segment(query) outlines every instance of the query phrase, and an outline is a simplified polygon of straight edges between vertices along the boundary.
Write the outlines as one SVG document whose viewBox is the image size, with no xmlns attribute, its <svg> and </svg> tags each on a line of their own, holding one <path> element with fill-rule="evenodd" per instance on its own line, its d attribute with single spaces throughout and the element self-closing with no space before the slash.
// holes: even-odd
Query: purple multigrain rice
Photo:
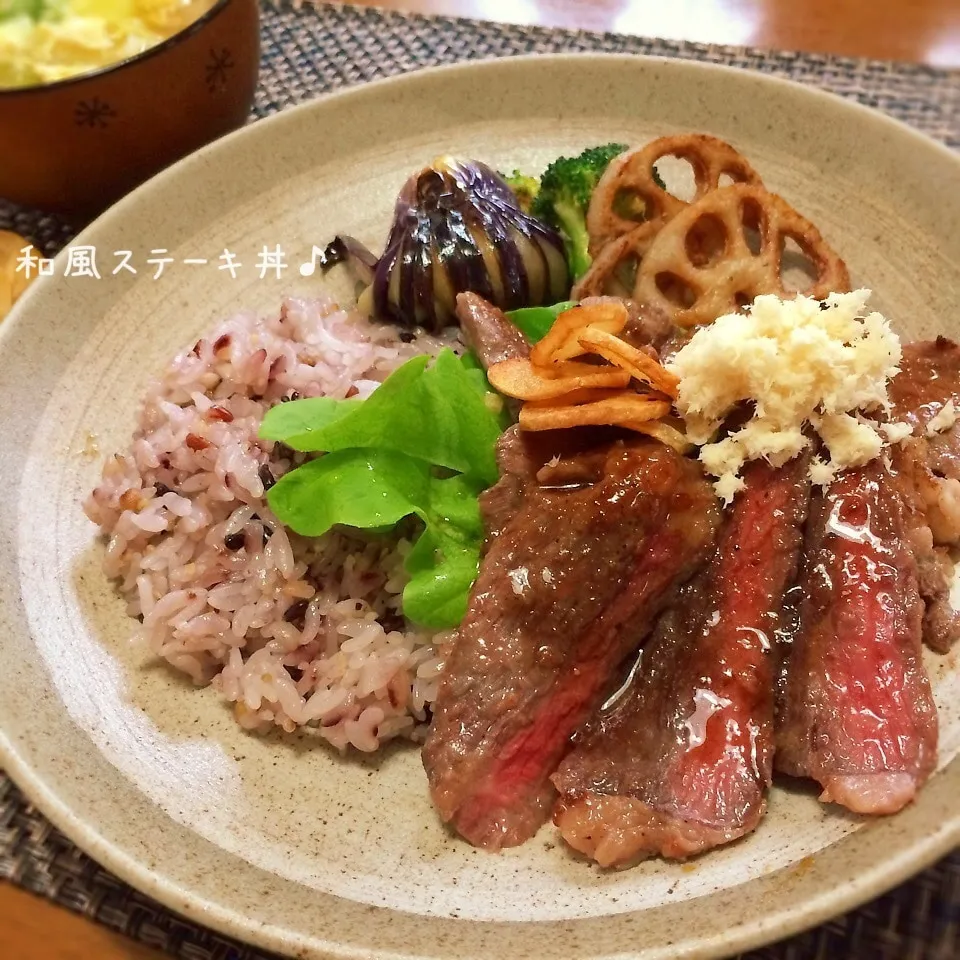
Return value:
<svg viewBox="0 0 960 960">
<path fill-rule="evenodd" d="M 162 378 L 148 387 L 130 449 L 107 460 L 101 482 L 83 506 L 106 537 L 105 572 L 116 580 L 130 615 L 143 620 L 138 636 L 160 657 L 201 684 L 211 683 L 232 706 L 238 722 L 251 730 L 308 728 L 340 749 L 373 750 L 389 738 L 422 734 L 439 676 L 438 644 L 444 639 L 413 628 L 402 618 L 403 561 L 411 545 L 406 535 L 370 536 L 336 529 L 317 539 L 301 538 L 281 526 L 266 504 L 265 491 L 297 462 L 289 448 L 258 439 L 257 431 L 267 408 L 290 397 L 367 397 L 394 368 L 417 353 L 435 353 L 444 343 L 424 335 L 408 346 L 392 328 L 379 327 L 326 301 L 290 300 L 272 317 L 236 316 L 226 321 L 172 362 Z"/>
</svg>

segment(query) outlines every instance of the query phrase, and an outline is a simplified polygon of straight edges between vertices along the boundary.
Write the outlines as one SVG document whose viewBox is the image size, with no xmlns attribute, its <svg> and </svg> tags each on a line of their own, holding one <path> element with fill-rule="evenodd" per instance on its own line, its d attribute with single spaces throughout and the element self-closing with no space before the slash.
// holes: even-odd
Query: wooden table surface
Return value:
<svg viewBox="0 0 960 960">
<path fill-rule="evenodd" d="M 416 12 L 462 16 L 520 24 L 608 31 L 679 40 L 754 46 L 771 49 L 811 51 L 916 62 L 945 67 L 960 67 L 960 0 L 352 0 L 362 5 Z"/>
<path fill-rule="evenodd" d="M 960 67 L 960 0 L 421 0 L 419 0 L 353 0 L 362 4 L 404 11 L 456 15 L 523 24 L 610 31 L 685 40 L 748 45 L 909 61 L 947 67 Z M 5 883 L 0 883 L 0 958 L 7 960 L 160 960 L 164 956 Z"/>
</svg>

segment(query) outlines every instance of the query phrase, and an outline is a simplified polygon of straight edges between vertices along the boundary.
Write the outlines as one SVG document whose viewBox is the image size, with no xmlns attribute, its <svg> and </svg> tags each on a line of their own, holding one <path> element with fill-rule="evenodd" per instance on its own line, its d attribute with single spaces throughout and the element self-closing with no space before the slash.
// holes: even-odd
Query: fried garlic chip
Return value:
<svg viewBox="0 0 960 960">
<path fill-rule="evenodd" d="M 630 373 L 617 367 L 576 364 L 577 370 L 566 375 L 546 376 L 527 359 L 516 358 L 506 360 L 491 366 L 488 372 L 489 383 L 498 391 L 507 396 L 527 401 L 543 401 L 562 397 L 575 391 L 591 388 L 622 388 L 627 386 L 630 380 Z"/>
<path fill-rule="evenodd" d="M 642 351 L 605 331 L 594 327 L 589 327 L 579 335 L 579 343 L 591 353 L 602 357 L 634 378 L 654 388 L 672 399 L 676 399 L 679 378 Z"/>
<path fill-rule="evenodd" d="M 559 315 L 548 333 L 531 350 L 530 359 L 534 366 L 548 368 L 553 364 L 580 356 L 587 352 L 579 343 L 579 334 L 589 326 L 598 328 L 612 334 L 619 334 L 626 326 L 629 316 L 626 306 L 613 300 L 577 306 Z"/>
<path fill-rule="evenodd" d="M 624 391 L 621 395 L 575 406 L 555 405 L 524 406 L 520 411 L 519 422 L 521 429 L 531 431 L 542 431 L 584 426 L 618 426 L 635 429 L 634 425 L 661 418 L 669 414 L 671 405 L 668 401 L 657 400 L 629 391 Z"/>
<path fill-rule="evenodd" d="M 660 420 L 637 422 L 627 425 L 629 429 L 645 434 L 671 447 L 679 453 L 685 454 L 692 450 L 693 445 L 683 432 L 670 424 Z"/>
</svg>

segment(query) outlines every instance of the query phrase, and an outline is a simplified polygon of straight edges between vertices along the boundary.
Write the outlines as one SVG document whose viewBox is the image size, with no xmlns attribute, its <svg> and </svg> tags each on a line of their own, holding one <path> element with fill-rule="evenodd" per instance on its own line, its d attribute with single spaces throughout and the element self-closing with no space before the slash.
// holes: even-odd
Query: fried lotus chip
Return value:
<svg viewBox="0 0 960 960">
<path fill-rule="evenodd" d="M 669 413 L 671 406 L 670 401 L 653 399 L 625 389 L 620 395 L 574 406 L 558 405 L 524 405 L 520 412 L 519 421 L 520 429 L 528 431 L 542 431 L 580 426 L 619 426 L 637 430 L 637 425 L 664 417 Z"/>
<path fill-rule="evenodd" d="M 633 297 L 665 311 L 676 325 L 686 327 L 710 323 L 723 314 L 734 312 L 764 293 L 788 297 L 796 294 L 785 289 L 782 273 L 785 242 L 792 239 L 812 265 L 817 277 L 805 294 L 820 300 L 831 292 L 849 291 L 849 276 L 845 263 L 827 243 L 815 226 L 777 195 L 751 184 L 737 184 L 710 192 L 679 214 L 658 233 L 640 267 Z M 747 231 L 757 232 L 759 248 L 755 254 L 748 243 Z"/>
<path fill-rule="evenodd" d="M 644 221 L 659 219 L 669 220 L 683 210 L 688 204 L 663 189 L 657 182 L 654 173 L 655 163 L 666 156 L 675 156 L 690 163 L 695 181 L 694 202 L 718 187 L 721 177 L 725 175 L 735 182 L 761 185 L 761 179 L 749 162 L 731 145 L 718 138 L 702 134 L 682 134 L 659 138 L 642 147 L 627 151 L 611 161 L 596 187 L 590 201 L 586 219 L 590 255 L 596 257 L 607 244 L 637 227 L 638 220 L 627 217 L 620 212 L 625 204 L 642 207 Z"/>
<path fill-rule="evenodd" d="M 628 232 L 607 243 L 594 258 L 586 273 L 574 284 L 571 294 L 572 299 L 581 300 L 591 297 L 607 295 L 630 297 L 634 288 L 639 266 L 660 229 L 668 221 L 664 216 L 635 226 Z"/>
<path fill-rule="evenodd" d="M 580 345 L 578 339 L 580 332 L 590 325 L 614 334 L 620 333 L 627 324 L 629 317 L 626 305 L 612 300 L 605 302 L 576 306 L 559 315 L 548 333 L 531 348 L 530 359 L 535 366 L 547 368 L 551 365 L 582 355 L 586 352 Z"/>
<path fill-rule="evenodd" d="M 588 327 L 579 335 L 579 342 L 588 352 L 600 356 L 631 376 L 673 399 L 676 398 L 680 378 L 668 371 L 646 353 L 615 336 L 595 327 Z"/>
<path fill-rule="evenodd" d="M 526 358 L 512 358 L 492 365 L 488 372 L 488 380 L 497 391 L 508 396 L 526 401 L 553 400 L 580 390 L 595 388 L 622 388 L 628 385 L 631 375 L 627 370 L 614 366 L 594 366 L 587 364 L 570 364 L 567 369 L 574 368 L 568 375 L 546 376 Z"/>
</svg>

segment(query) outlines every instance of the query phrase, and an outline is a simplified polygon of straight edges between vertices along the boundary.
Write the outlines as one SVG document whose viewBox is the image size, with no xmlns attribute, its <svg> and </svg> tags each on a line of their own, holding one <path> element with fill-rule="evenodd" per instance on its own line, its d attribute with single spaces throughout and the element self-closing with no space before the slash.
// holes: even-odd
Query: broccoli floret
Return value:
<svg viewBox="0 0 960 960">
<path fill-rule="evenodd" d="M 515 169 L 512 174 L 500 174 L 516 196 L 520 208 L 525 212 L 529 213 L 532 205 L 540 189 L 540 180 L 536 177 L 526 175 Z"/>
<path fill-rule="evenodd" d="M 530 209 L 533 215 L 559 230 L 563 237 L 571 273 L 576 278 L 581 277 L 590 266 L 591 258 L 587 250 L 588 240 L 586 225 L 586 214 L 592 193 L 611 160 L 628 148 L 622 144 L 611 143 L 603 146 L 590 148 L 574 158 L 561 157 L 551 163 L 542 176 L 539 190 Z"/>
</svg>

